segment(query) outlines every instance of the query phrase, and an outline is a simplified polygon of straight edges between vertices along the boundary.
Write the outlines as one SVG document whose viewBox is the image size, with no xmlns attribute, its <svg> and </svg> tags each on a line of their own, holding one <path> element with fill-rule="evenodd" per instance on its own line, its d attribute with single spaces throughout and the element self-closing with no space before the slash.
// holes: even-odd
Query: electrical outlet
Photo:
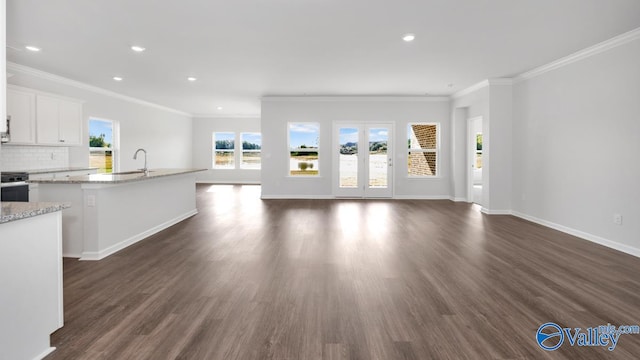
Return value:
<svg viewBox="0 0 640 360">
<path fill-rule="evenodd" d="M 621 225 L 622 225 L 622 215 L 617 213 L 613 215 L 613 220 L 614 224 Z"/>
<path fill-rule="evenodd" d="M 96 199 L 95 195 L 88 195 L 87 198 L 87 206 L 90 207 L 95 207 L 96 205 Z"/>
</svg>

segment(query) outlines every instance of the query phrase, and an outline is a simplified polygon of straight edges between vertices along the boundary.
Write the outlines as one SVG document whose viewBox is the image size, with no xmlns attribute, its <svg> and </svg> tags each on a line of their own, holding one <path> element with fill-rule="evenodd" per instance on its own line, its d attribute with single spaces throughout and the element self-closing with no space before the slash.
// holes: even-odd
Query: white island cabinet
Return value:
<svg viewBox="0 0 640 360">
<path fill-rule="evenodd" d="M 168 227 L 197 214 L 195 194 L 196 173 L 204 169 L 152 169 L 148 175 L 141 173 L 97 174 L 59 179 L 35 180 L 39 188 L 39 200 L 44 201 L 70 201 L 73 207 L 63 212 L 63 253 L 65 257 L 77 257 L 83 260 L 99 260 Z"/>
<path fill-rule="evenodd" d="M 23 360 L 40 359 L 56 349 L 50 346 L 50 334 L 63 326 L 62 261 L 62 245 L 61 210 L 68 208 L 69 204 L 1 202 L 0 212 L 0 359 Z"/>
</svg>

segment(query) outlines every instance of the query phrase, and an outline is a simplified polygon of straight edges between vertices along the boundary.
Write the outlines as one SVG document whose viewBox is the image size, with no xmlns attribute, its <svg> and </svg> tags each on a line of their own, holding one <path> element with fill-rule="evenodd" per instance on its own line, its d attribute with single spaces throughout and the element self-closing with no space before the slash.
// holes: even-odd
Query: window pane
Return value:
<svg viewBox="0 0 640 360">
<path fill-rule="evenodd" d="M 434 152 L 410 151 L 408 158 L 408 171 L 409 175 L 416 176 L 436 176 L 436 153 Z"/>
<path fill-rule="evenodd" d="M 387 151 L 388 149 L 388 131 L 384 128 L 371 128 L 369 131 L 369 187 L 374 188 L 385 188 L 389 185 L 387 183 L 388 159 Z"/>
<path fill-rule="evenodd" d="M 476 152 L 475 165 L 476 169 L 482 169 L 483 164 L 482 161 L 482 154 L 483 153 L 479 152 L 477 154 Z"/>
<path fill-rule="evenodd" d="M 291 151 L 290 154 L 290 175 L 297 176 L 311 176 L 318 175 L 318 152 L 314 152 L 310 151 L 309 152 L 301 151 Z"/>
<path fill-rule="evenodd" d="M 261 167 L 261 156 L 260 152 L 253 152 L 243 151 L 242 154 L 242 159 L 241 168 L 246 169 L 260 169 Z"/>
<path fill-rule="evenodd" d="M 113 173 L 113 158 L 111 150 L 90 150 L 90 167 L 94 168 L 98 168 L 98 173 Z"/>
<path fill-rule="evenodd" d="M 482 133 L 478 133 L 477 135 L 476 133 L 476 150 L 478 151 L 482 151 Z"/>
<path fill-rule="evenodd" d="M 231 169 L 235 168 L 235 164 L 234 153 L 233 151 L 215 151 L 214 160 L 214 168 L 221 169 Z"/>
<path fill-rule="evenodd" d="M 113 140 L 113 126 L 111 121 L 104 121 L 100 120 L 90 119 L 89 122 L 89 146 L 97 148 L 111 148 Z"/>
<path fill-rule="evenodd" d="M 290 166 L 290 175 L 295 176 L 313 176 L 318 175 L 318 164 L 319 124 L 315 123 L 290 123 L 289 128 Z"/>
<path fill-rule="evenodd" d="M 246 169 L 261 169 L 261 133 L 241 133 L 242 153 L 241 168 Z"/>
<path fill-rule="evenodd" d="M 235 134 L 228 132 L 214 132 L 215 148 L 217 150 L 233 150 L 235 145 L 234 143 L 235 139 Z"/>
<path fill-rule="evenodd" d="M 339 188 L 354 188 L 358 187 L 358 146 L 359 136 L 357 128 L 340 128 L 339 131 L 340 158 L 339 169 Z"/>
<path fill-rule="evenodd" d="M 114 148 L 113 143 L 113 136 L 114 134 L 112 121 L 105 120 L 89 119 L 89 145 L 90 149 L 89 166 L 92 167 L 98 168 L 98 173 L 113 173 L 113 152 Z"/>
<path fill-rule="evenodd" d="M 424 149 L 435 150 L 437 145 L 436 143 L 437 139 L 437 125 L 433 124 L 409 124 L 408 127 L 408 149 Z"/>
</svg>

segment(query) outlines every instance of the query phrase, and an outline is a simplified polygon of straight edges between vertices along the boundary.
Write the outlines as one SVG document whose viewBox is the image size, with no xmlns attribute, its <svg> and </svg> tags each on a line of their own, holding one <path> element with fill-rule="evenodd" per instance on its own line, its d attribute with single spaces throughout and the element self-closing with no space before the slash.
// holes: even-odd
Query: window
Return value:
<svg viewBox="0 0 640 360">
<path fill-rule="evenodd" d="M 318 123 L 289 123 L 289 135 L 290 169 L 289 174 L 292 176 L 315 176 L 319 175 L 318 167 L 319 165 L 318 159 L 319 147 L 319 131 L 320 127 Z"/>
<path fill-rule="evenodd" d="M 482 133 L 477 133 L 476 136 L 476 144 L 475 161 L 475 165 L 476 169 L 482 169 L 483 164 L 482 161 L 482 143 L 483 145 L 482 138 Z"/>
<path fill-rule="evenodd" d="M 261 169 L 261 133 L 241 133 L 242 153 L 241 165 L 239 166 L 243 169 Z"/>
<path fill-rule="evenodd" d="M 90 152 L 89 163 L 90 167 L 98 168 L 98 173 L 112 173 L 116 167 L 117 135 L 117 125 L 114 121 L 91 118 L 89 121 L 89 148 Z"/>
<path fill-rule="evenodd" d="M 408 175 L 420 177 L 437 176 L 438 155 L 439 143 L 439 124 L 429 123 L 416 123 L 409 124 L 407 129 L 408 137 L 407 143 L 408 145 Z"/>
<path fill-rule="evenodd" d="M 213 160 L 213 169 L 235 169 L 235 133 L 231 132 L 217 132 L 213 134 L 214 151 Z"/>
</svg>

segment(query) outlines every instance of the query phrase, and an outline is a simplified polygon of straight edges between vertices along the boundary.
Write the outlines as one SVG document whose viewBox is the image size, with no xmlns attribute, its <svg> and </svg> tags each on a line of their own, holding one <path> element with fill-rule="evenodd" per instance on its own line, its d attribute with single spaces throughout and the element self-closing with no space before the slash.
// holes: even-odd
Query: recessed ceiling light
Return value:
<svg viewBox="0 0 640 360">
<path fill-rule="evenodd" d="M 28 45 L 24 47 L 26 48 L 26 49 L 33 52 L 37 52 L 41 51 L 41 49 L 35 46 L 32 46 Z"/>
<path fill-rule="evenodd" d="M 122 81 L 123 79 L 123 78 L 118 76 L 114 76 L 113 79 L 113 80 L 118 81 Z"/>
<path fill-rule="evenodd" d="M 415 34 L 409 33 L 404 35 L 403 35 L 402 39 L 406 42 L 410 42 L 414 40 L 415 40 Z"/>
<path fill-rule="evenodd" d="M 218 105 L 217 110 L 221 110 L 224 108 L 220 106 L 219 107 Z"/>
<path fill-rule="evenodd" d="M 197 80 L 197 78 L 193 77 L 188 77 L 187 80 L 191 82 L 193 82 Z"/>
<path fill-rule="evenodd" d="M 136 52 L 142 52 L 146 50 L 146 48 L 139 46 L 133 45 L 135 46 L 131 46 L 131 49 Z"/>
</svg>

